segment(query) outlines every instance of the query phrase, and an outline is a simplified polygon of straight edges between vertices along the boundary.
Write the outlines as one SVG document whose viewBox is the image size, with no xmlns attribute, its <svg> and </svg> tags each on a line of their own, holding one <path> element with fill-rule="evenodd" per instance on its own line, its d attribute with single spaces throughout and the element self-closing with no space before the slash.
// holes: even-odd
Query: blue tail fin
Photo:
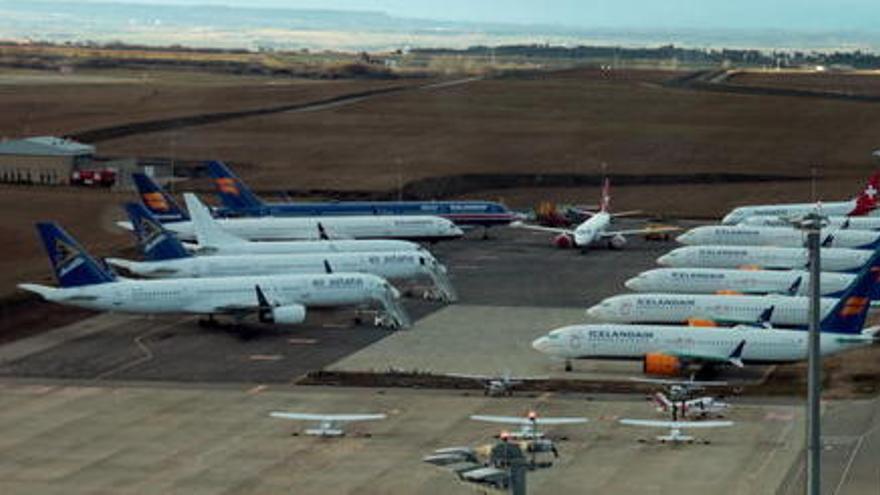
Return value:
<svg viewBox="0 0 880 495">
<path fill-rule="evenodd" d="M 53 222 L 39 222 L 36 226 L 55 273 L 57 279 L 61 287 L 73 287 L 113 282 L 116 278 L 114 274 L 90 255 L 86 251 L 79 243 L 58 225 Z"/>
<path fill-rule="evenodd" d="M 858 334 L 862 331 L 871 301 L 880 297 L 880 251 L 876 251 L 866 264 L 853 282 L 841 295 L 840 299 L 830 312 L 822 321 L 820 327 L 823 332 Z"/>
<path fill-rule="evenodd" d="M 220 197 L 222 204 L 226 207 L 233 210 L 239 210 L 264 207 L 264 203 L 224 164 L 218 161 L 211 161 L 207 163 L 210 176 L 214 181 L 217 192 Z"/>
<path fill-rule="evenodd" d="M 133 173 L 132 176 L 141 199 L 142 204 L 150 211 L 157 220 L 163 223 L 189 220 L 189 216 L 186 211 L 182 209 L 172 196 L 160 186 L 150 177 L 142 173 Z"/>
<path fill-rule="evenodd" d="M 125 208 L 132 223 L 134 233 L 138 240 L 138 244 L 146 258 L 151 261 L 157 261 L 184 258 L 191 256 L 173 233 L 167 231 L 155 217 L 141 203 L 127 203 Z"/>
</svg>

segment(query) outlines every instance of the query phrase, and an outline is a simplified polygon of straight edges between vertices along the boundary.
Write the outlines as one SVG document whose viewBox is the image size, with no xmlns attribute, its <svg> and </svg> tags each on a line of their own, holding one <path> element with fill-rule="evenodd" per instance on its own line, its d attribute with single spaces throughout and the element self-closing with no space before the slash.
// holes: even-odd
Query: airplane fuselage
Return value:
<svg viewBox="0 0 880 495">
<path fill-rule="evenodd" d="M 659 268 L 644 272 L 626 281 L 625 286 L 637 292 L 652 292 L 694 294 L 716 294 L 722 292 L 757 295 L 764 294 L 776 294 L 805 296 L 809 293 L 810 273 L 802 270 L 750 270 L 699 268 Z M 855 274 L 832 272 L 823 272 L 820 279 L 822 296 L 839 296 L 855 279 Z M 789 292 L 794 287 L 794 293 Z"/>
<path fill-rule="evenodd" d="M 753 246 L 686 246 L 673 250 L 657 259 L 658 264 L 668 267 L 717 268 L 739 268 L 750 267 L 768 269 L 805 269 L 808 265 L 808 251 L 803 248 L 796 248 Z M 845 272 L 856 272 L 871 258 L 872 251 L 863 249 L 823 248 L 821 252 L 821 267 L 822 271 Z"/>
<path fill-rule="evenodd" d="M 709 225 L 694 228 L 681 235 L 676 239 L 681 243 L 687 245 L 757 246 L 796 247 L 806 247 L 806 235 L 803 231 L 790 227 L 770 227 Z M 820 239 L 824 247 L 839 248 L 874 249 L 880 239 L 880 233 L 860 230 L 823 229 Z"/>
</svg>

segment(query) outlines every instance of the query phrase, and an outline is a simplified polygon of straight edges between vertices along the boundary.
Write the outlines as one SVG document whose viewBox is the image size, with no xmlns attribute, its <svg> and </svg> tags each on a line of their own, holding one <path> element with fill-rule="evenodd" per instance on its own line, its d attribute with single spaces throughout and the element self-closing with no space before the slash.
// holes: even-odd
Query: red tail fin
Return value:
<svg viewBox="0 0 880 495">
<path fill-rule="evenodd" d="M 605 212 L 610 212 L 610 203 L 611 199 L 610 192 L 610 180 L 606 177 L 604 180 L 600 205 L 600 211 Z"/>
<path fill-rule="evenodd" d="M 851 216 L 858 216 L 867 214 L 878 207 L 878 194 L 880 194 L 880 172 L 875 172 L 869 179 L 864 189 L 859 194 L 856 199 L 856 207 L 848 214 Z"/>
</svg>

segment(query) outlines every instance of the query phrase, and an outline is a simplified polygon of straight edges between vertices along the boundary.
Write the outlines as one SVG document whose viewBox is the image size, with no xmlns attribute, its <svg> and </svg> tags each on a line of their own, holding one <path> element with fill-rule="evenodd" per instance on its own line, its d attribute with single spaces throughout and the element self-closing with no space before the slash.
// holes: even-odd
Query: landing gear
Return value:
<svg viewBox="0 0 880 495">
<path fill-rule="evenodd" d="M 483 227 L 483 231 L 482 240 L 484 240 L 485 241 L 490 239 L 489 234 L 489 227 L 485 226 Z"/>
<path fill-rule="evenodd" d="M 573 366 L 571 360 L 565 360 L 564 369 L 565 372 L 572 372 L 573 370 Z"/>
<path fill-rule="evenodd" d="M 381 328 L 386 328 L 396 330 L 400 328 L 399 322 L 389 313 L 377 312 L 374 318 L 374 326 Z"/>
</svg>

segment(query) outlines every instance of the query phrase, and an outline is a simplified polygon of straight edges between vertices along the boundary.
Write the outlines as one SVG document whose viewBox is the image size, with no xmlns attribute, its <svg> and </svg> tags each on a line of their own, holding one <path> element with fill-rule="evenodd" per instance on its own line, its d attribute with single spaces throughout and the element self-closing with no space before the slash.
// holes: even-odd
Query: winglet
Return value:
<svg viewBox="0 0 880 495">
<path fill-rule="evenodd" d="M 320 240 L 329 240 L 329 237 L 324 226 L 322 222 L 317 222 L 317 226 Z"/>
<path fill-rule="evenodd" d="M 739 368 L 743 368 L 744 364 L 741 358 L 746 342 L 746 340 L 742 340 L 733 351 L 728 358 L 728 362 L 733 365 Z"/>
<path fill-rule="evenodd" d="M 764 328 L 772 328 L 772 324 L 771 322 L 772 316 L 776 306 L 770 306 L 762 312 L 757 321 L 758 325 Z"/>
<path fill-rule="evenodd" d="M 821 243 L 821 247 L 827 247 L 825 248 L 832 247 L 834 240 L 834 235 L 829 233 Z"/>
<path fill-rule="evenodd" d="M 328 274 L 332 274 L 333 272 L 332 268 L 328 260 L 325 259 L 323 263 L 324 263 L 325 272 Z"/>
<path fill-rule="evenodd" d="M 788 288 L 786 291 L 786 295 L 791 296 L 795 296 L 798 292 L 802 283 L 803 277 L 799 275 L 794 281 Z"/>
</svg>

